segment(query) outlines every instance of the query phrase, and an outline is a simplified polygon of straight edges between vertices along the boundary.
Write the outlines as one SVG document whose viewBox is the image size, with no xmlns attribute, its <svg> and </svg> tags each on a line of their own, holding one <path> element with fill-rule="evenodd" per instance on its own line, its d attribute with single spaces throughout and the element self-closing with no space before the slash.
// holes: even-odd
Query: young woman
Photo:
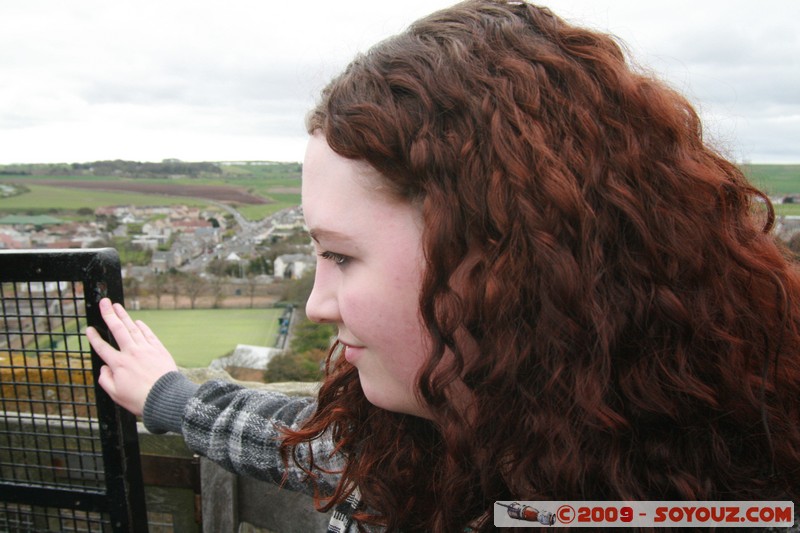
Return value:
<svg viewBox="0 0 800 533">
<path fill-rule="evenodd" d="M 704 143 L 697 115 L 686 100 L 657 81 L 632 70 L 613 38 L 567 24 L 545 9 L 517 1 L 472 0 L 431 15 L 359 57 L 327 87 L 308 121 L 310 139 L 303 171 L 303 208 L 319 258 L 307 316 L 339 327 L 318 399 L 291 399 L 213 381 L 197 388 L 180 375 L 166 350 L 148 328 L 105 300 L 101 310 L 121 350 L 113 349 L 90 330 L 89 339 L 106 363 L 99 382 L 118 403 L 143 417 L 151 431 L 181 431 L 191 447 L 234 470 L 314 490 L 321 503 L 342 510 L 336 517 L 344 527 L 386 527 L 392 531 L 490 530 L 495 500 L 797 500 L 800 486 L 800 275 L 769 232 L 774 218 L 770 202 L 747 182 L 739 170 Z"/>
</svg>

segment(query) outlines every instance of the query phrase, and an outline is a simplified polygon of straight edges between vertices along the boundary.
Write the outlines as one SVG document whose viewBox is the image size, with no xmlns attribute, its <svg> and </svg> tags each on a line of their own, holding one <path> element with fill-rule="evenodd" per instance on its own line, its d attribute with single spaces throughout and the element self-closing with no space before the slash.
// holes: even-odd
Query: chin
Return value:
<svg viewBox="0 0 800 533">
<path fill-rule="evenodd" d="M 388 411 L 430 419 L 430 414 L 416 399 L 410 398 L 395 398 L 387 397 L 385 390 L 377 391 L 367 387 L 362 383 L 362 390 L 370 403 L 377 407 Z"/>
</svg>

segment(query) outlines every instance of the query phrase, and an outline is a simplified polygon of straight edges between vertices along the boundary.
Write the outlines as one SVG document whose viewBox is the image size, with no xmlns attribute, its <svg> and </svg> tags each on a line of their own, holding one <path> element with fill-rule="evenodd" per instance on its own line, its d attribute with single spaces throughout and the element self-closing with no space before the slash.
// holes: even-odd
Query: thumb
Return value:
<svg viewBox="0 0 800 533">
<path fill-rule="evenodd" d="M 100 375 L 98 379 L 98 383 L 116 403 L 117 393 L 116 386 L 114 382 L 113 372 L 108 365 L 103 365 L 100 370 Z"/>
</svg>

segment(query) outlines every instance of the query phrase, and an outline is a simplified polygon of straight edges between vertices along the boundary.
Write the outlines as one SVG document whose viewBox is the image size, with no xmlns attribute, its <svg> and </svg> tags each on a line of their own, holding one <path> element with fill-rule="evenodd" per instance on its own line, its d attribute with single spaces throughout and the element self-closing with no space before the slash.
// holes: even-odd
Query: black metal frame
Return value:
<svg viewBox="0 0 800 533">
<path fill-rule="evenodd" d="M 96 383 L 102 362 L 83 336 L 86 326 L 93 326 L 110 342 L 114 343 L 100 315 L 97 303 L 105 296 L 122 303 L 123 295 L 119 260 L 116 250 L 108 249 L 0 251 L 0 295 L 2 302 L 0 321 L 0 358 L 0 384 L 3 392 L 0 401 L 0 531 L 51 531 L 55 522 L 59 531 L 112 531 L 116 533 L 140 533 L 148 530 L 135 416 L 117 406 Z"/>
</svg>

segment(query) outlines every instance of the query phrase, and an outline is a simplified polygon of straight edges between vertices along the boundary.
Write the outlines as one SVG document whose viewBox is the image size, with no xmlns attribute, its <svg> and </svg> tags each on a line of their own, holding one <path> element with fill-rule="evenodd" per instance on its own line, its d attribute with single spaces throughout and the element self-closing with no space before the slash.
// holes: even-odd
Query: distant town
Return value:
<svg viewBox="0 0 800 533">
<path fill-rule="evenodd" d="M 257 220 L 248 219 L 241 211 L 248 203 L 193 197 L 194 202 L 181 203 L 181 198 L 170 197 L 167 205 L 142 205 L 151 197 L 157 203 L 158 196 L 139 196 L 138 203 L 75 208 L 53 207 L 34 209 L 20 208 L 25 202 L 16 202 L 11 209 L 0 210 L 0 250 L 101 248 L 112 247 L 120 254 L 126 307 L 132 311 L 145 310 L 181 311 L 190 309 L 253 308 L 280 308 L 273 312 L 278 319 L 277 332 L 265 346 L 239 345 L 237 339 L 230 339 L 231 352 L 218 354 L 211 368 L 222 368 L 235 377 L 252 381 L 315 381 L 319 376 L 319 365 L 333 332 L 309 323 L 296 309 L 302 310 L 310 290 L 315 260 L 299 202 L 299 190 L 285 193 L 284 204 L 294 203 Z M 0 197 L 12 203 L 37 188 L 44 180 L 29 178 L 0 183 Z M 188 190 L 209 186 L 184 183 L 179 186 Z M 69 191 L 78 184 L 73 180 L 66 188 L 55 187 L 55 191 Z M 292 188 L 277 180 L 276 190 L 285 191 Z M 153 184 L 133 179 L 140 190 Z M 128 192 L 117 190 L 115 198 L 124 198 Z M 270 198 L 265 202 L 274 207 L 278 202 Z M 165 185 L 176 187 L 174 182 L 165 181 Z M 188 352 L 178 345 L 177 352 Z M 277 358 L 278 363 L 268 367 Z"/>
<path fill-rule="evenodd" d="M 299 279 L 313 269 L 314 260 L 303 220 L 299 192 L 300 164 L 260 161 L 192 163 L 169 159 L 156 164 L 117 160 L 86 163 L 0 166 L 0 250 L 114 247 L 119 252 L 128 304 L 148 308 L 229 307 L 270 306 L 290 298 L 302 302 L 303 296 L 286 295 L 287 281 Z"/>
<path fill-rule="evenodd" d="M 225 216 L 236 209 L 226 206 L 211 210 L 185 206 L 159 206 L 155 207 L 113 206 L 94 210 L 95 221 L 87 222 L 65 221 L 50 215 L 8 215 L 0 218 L 0 249 L 17 249 L 40 248 L 58 249 L 106 246 L 123 241 L 129 245 L 141 249 L 150 260 L 147 264 L 123 264 L 127 274 L 137 277 L 166 272 L 175 269 L 190 272 L 202 272 L 209 262 L 218 259 L 238 264 L 257 255 L 259 246 L 273 244 L 304 232 L 303 212 L 299 206 L 281 211 L 257 223 L 248 222 L 235 216 Z M 309 254 L 294 253 L 278 256 L 258 274 L 284 278 L 302 277 L 314 260 Z"/>
<path fill-rule="evenodd" d="M 228 278 L 262 285 L 281 280 L 301 278 L 313 268 L 314 260 L 305 230 L 299 195 L 300 163 L 248 162 L 186 163 L 176 160 L 166 160 L 159 163 L 142 163 L 116 160 L 77 164 L 1 166 L 0 175 L 0 249 L 115 247 L 120 253 L 125 279 L 137 280 L 141 288 L 163 283 L 155 278 L 170 275 L 194 276 L 203 279 Z M 9 209 L 32 188 L 42 185 L 73 190 L 114 190 L 123 199 L 128 192 L 164 195 L 185 194 L 189 190 L 204 194 L 202 205 L 172 201 L 167 205 L 141 205 L 107 205 L 66 209 L 59 206 L 59 193 L 50 201 L 56 208 L 22 209 Z M 749 165 L 746 170 L 760 185 L 772 190 L 771 201 L 779 208 L 774 233 L 800 254 L 800 169 L 798 165 Z M 263 217 L 244 211 L 260 204 L 275 204 L 275 197 L 285 202 Z M 128 291 L 136 294 L 135 281 L 129 281 Z"/>
</svg>

